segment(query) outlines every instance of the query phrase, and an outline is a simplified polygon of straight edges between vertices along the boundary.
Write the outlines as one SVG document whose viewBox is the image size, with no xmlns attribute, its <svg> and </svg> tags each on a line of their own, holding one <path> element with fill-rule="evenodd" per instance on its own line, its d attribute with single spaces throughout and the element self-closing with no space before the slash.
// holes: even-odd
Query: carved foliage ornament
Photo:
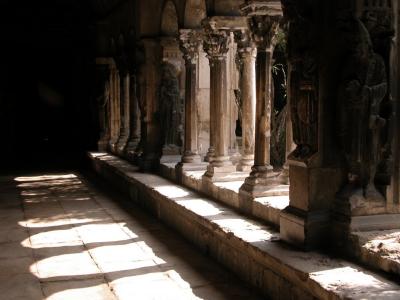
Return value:
<svg viewBox="0 0 400 300">
<path fill-rule="evenodd" d="M 255 47 L 254 43 L 251 38 L 250 33 L 246 30 L 237 30 L 239 31 L 234 31 L 234 36 L 236 44 L 237 42 L 238 54 L 243 54 L 248 53 L 253 54 L 254 52 Z"/>
<path fill-rule="evenodd" d="M 279 28 L 280 16 L 276 16 L 274 17 L 266 15 L 258 15 L 250 18 L 249 21 L 249 26 L 251 33 L 252 40 L 254 41 L 258 49 L 271 49 L 275 46 L 277 33 Z"/>
<path fill-rule="evenodd" d="M 201 43 L 201 37 L 199 32 L 194 30 L 187 30 L 183 29 L 185 30 L 180 30 L 180 47 L 184 57 L 185 61 L 190 63 L 195 64 L 198 58 L 199 52 L 199 47 Z"/>
<path fill-rule="evenodd" d="M 203 47 L 208 56 L 210 60 L 216 59 L 220 59 L 225 58 L 229 49 L 230 36 L 228 31 L 223 30 L 213 29 L 211 24 L 211 26 L 205 26 L 204 33 L 204 40 Z"/>
</svg>

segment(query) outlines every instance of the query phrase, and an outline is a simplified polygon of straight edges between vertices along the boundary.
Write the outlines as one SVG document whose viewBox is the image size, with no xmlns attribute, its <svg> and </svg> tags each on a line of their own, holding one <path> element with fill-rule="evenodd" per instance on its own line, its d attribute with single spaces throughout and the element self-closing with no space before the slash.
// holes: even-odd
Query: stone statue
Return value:
<svg viewBox="0 0 400 300">
<path fill-rule="evenodd" d="M 306 161 L 315 153 L 318 151 L 318 108 L 317 65 L 315 41 L 315 26 L 313 26 L 312 5 L 311 1 L 304 1 L 300 3 L 293 0 L 282 0 L 285 19 L 289 22 L 288 45 L 288 60 L 290 67 L 290 74 L 289 91 L 291 102 L 290 108 L 293 127 L 293 138 L 297 148 L 290 154 L 290 159 Z"/>
<path fill-rule="evenodd" d="M 174 148 L 182 145 L 181 136 L 179 130 L 181 127 L 181 121 L 179 81 L 178 80 L 176 67 L 171 64 L 164 62 L 162 65 L 162 70 L 160 92 L 160 120 L 165 146 Z"/>
<path fill-rule="evenodd" d="M 347 198 L 362 199 L 370 201 L 384 201 L 384 198 L 375 185 L 375 177 L 381 154 L 380 134 L 386 123 L 385 119 L 380 116 L 380 106 L 387 93 L 387 86 L 386 69 L 382 57 L 373 51 L 373 47 L 368 30 L 360 20 L 355 18 L 350 22 L 352 30 L 349 36 L 354 43 L 348 45 L 349 52 L 345 61 L 339 90 L 338 109 L 338 131 L 341 148 L 344 154 L 348 169 L 348 182 L 339 195 Z"/>
</svg>

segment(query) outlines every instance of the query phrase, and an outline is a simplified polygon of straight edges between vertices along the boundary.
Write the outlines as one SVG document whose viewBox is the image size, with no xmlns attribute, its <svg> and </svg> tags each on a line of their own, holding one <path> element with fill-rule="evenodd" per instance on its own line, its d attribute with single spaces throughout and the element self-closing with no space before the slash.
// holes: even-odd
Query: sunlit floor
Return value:
<svg viewBox="0 0 400 300">
<path fill-rule="evenodd" d="M 36 176 L 0 177 L 0 299 L 65 299 L 69 300 L 130 299 L 260 299 L 248 287 L 213 261 L 197 252 L 192 246 L 151 217 L 137 209 L 123 209 L 115 199 L 120 197 L 98 189 L 78 174 L 41 174 Z"/>
</svg>

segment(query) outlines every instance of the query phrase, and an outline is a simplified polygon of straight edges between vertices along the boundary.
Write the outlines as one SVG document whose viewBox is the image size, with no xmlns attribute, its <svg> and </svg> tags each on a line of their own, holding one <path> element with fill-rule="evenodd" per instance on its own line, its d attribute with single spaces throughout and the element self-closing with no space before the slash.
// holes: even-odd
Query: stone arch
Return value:
<svg viewBox="0 0 400 300">
<path fill-rule="evenodd" d="M 179 32 L 178 17 L 176 7 L 173 1 L 169 0 L 165 3 L 163 10 L 161 20 L 161 35 L 164 36 L 178 36 Z"/>
<path fill-rule="evenodd" d="M 186 2 L 184 16 L 184 28 L 193 29 L 202 27 L 201 26 L 201 21 L 207 16 L 206 5 L 205 0 L 187 0 Z"/>
</svg>

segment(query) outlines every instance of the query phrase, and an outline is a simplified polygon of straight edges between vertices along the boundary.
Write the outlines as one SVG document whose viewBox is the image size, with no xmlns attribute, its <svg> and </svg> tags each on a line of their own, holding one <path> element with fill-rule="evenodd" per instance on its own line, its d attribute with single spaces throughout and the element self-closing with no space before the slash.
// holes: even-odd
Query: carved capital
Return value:
<svg viewBox="0 0 400 300">
<path fill-rule="evenodd" d="M 229 30 L 220 29 L 216 29 L 213 21 L 207 19 L 203 21 L 204 33 L 204 39 L 203 46 L 204 50 L 207 54 L 209 59 L 213 60 L 214 59 L 221 59 L 225 58 L 229 49 L 230 35 Z"/>
<path fill-rule="evenodd" d="M 281 2 L 277 0 L 268 0 L 262 1 L 249 0 L 245 4 L 241 6 L 242 13 L 248 17 L 249 26 L 251 33 L 251 37 L 254 42 L 259 50 L 264 50 L 271 49 L 275 46 L 276 40 L 275 38 L 282 18 L 282 13 Z"/>
<path fill-rule="evenodd" d="M 251 35 L 254 42 L 259 50 L 273 49 L 276 44 L 277 40 L 276 41 L 277 34 L 279 27 L 279 23 L 280 17 L 273 17 L 265 15 L 266 16 L 254 16 L 249 19 L 249 26 L 251 31 Z"/>
<path fill-rule="evenodd" d="M 256 55 L 256 47 L 251 37 L 251 33 L 247 30 L 236 30 L 238 31 L 234 31 L 234 35 L 235 41 L 237 44 L 237 49 L 239 57 L 243 57 L 247 55 L 257 56 Z"/>
<path fill-rule="evenodd" d="M 183 56 L 186 62 L 189 63 L 195 64 L 197 61 L 199 53 L 199 49 L 202 40 L 199 31 L 190 29 L 181 29 L 180 32 L 180 48 L 183 54 Z"/>
</svg>

